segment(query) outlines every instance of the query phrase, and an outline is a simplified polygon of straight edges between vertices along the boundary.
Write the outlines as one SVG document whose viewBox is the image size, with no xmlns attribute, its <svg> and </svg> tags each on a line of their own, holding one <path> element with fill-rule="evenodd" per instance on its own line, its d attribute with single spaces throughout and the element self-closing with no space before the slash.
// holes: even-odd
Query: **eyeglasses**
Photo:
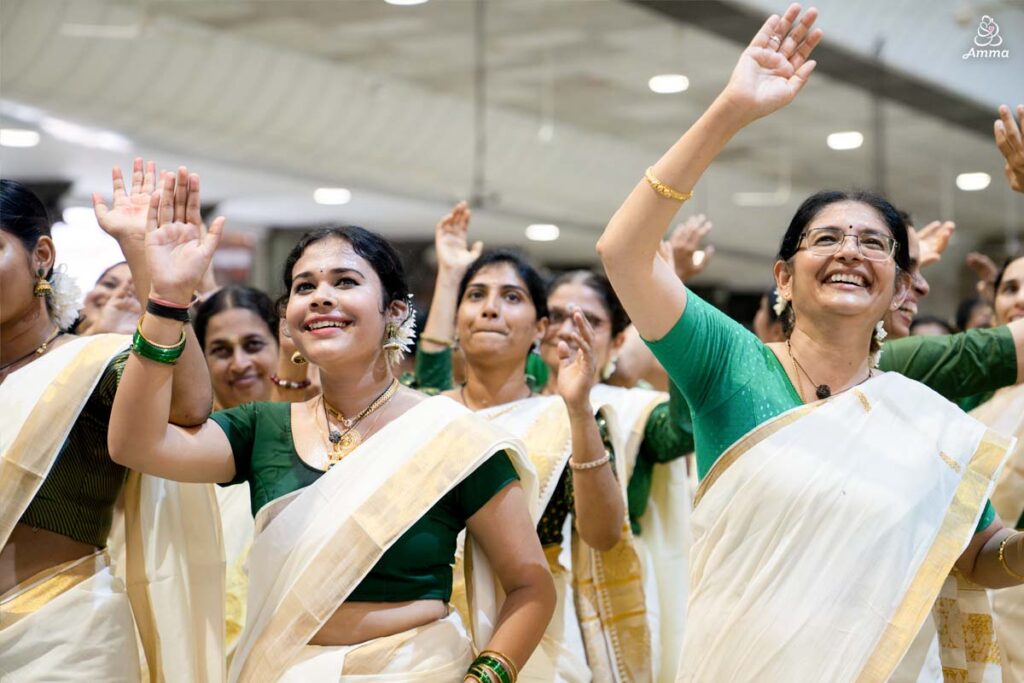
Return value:
<svg viewBox="0 0 1024 683">
<path fill-rule="evenodd" d="M 572 319 L 572 312 L 552 307 L 549 311 L 549 316 L 550 325 L 554 328 L 561 327 L 564 322 Z M 584 312 L 585 318 L 593 329 L 597 329 L 607 321 L 591 314 Z"/>
<path fill-rule="evenodd" d="M 878 232 L 870 231 L 859 234 L 847 234 L 842 228 L 830 226 L 812 229 L 805 234 L 806 250 L 814 254 L 822 256 L 830 256 L 839 252 L 844 244 L 847 237 L 853 238 L 859 252 L 865 259 L 873 261 L 886 261 L 893 257 L 897 243 L 893 237 Z"/>
</svg>

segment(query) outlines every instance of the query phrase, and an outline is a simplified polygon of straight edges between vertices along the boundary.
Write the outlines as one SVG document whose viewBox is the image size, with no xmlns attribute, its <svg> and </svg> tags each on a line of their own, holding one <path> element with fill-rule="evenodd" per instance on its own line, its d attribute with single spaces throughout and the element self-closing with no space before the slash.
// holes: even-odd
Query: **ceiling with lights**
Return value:
<svg viewBox="0 0 1024 683">
<path fill-rule="evenodd" d="M 109 167 L 141 153 L 168 167 L 184 163 L 203 174 L 205 197 L 239 230 L 305 226 L 326 221 L 356 222 L 398 238 L 430 239 L 436 219 L 461 197 L 475 202 L 473 233 L 489 244 L 519 244 L 544 262 L 595 263 L 594 244 L 605 222 L 650 163 L 695 120 L 723 86 L 742 47 L 737 35 L 786 3 L 769 0 L 669 2 L 634 0 L 432 0 L 428 2 L 256 0 L 138 2 L 125 0 L 5 0 L 0 7 L 0 158 L 5 176 L 68 182 L 65 207 L 85 206 L 92 191 L 109 191 Z M 1024 4 L 1018 1 L 944 3 L 828 0 L 819 4 L 831 57 L 792 106 L 740 133 L 713 166 L 681 213 L 704 212 L 713 219 L 716 257 L 702 278 L 736 289 L 760 288 L 769 278 L 771 257 L 796 205 L 811 192 L 825 187 L 883 187 L 922 224 L 936 218 L 957 220 L 958 233 L 949 257 L 930 277 L 938 290 L 952 296 L 963 287 L 961 256 L 974 246 L 1011 240 L 1023 230 L 1024 203 L 1007 189 L 984 115 L 1006 100 L 1024 101 Z M 1011 53 L 1006 59 L 964 60 L 980 16 L 996 17 Z"/>
</svg>

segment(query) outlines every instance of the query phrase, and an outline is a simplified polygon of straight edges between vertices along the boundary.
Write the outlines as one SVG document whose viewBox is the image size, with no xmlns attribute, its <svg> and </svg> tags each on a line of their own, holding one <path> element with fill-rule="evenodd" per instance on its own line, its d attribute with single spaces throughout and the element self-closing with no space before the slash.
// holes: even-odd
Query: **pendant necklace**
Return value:
<svg viewBox="0 0 1024 683">
<path fill-rule="evenodd" d="M 818 384 L 812 379 L 804 368 L 796 359 L 792 352 L 790 341 L 788 338 L 786 342 L 788 355 L 794 364 L 803 374 L 811 384 L 815 386 L 815 393 L 818 399 L 824 399 L 829 397 L 833 394 L 830 386 L 826 384 Z M 869 366 L 867 377 L 856 384 L 851 386 L 858 386 L 872 377 L 872 370 Z"/>
<path fill-rule="evenodd" d="M 39 346 L 33 350 L 10 362 L 5 364 L 0 369 L 0 373 L 28 358 L 34 355 L 42 355 L 46 352 L 48 345 L 65 333 L 58 326 L 51 335 Z"/>
<path fill-rule="evenodd" d="M 397 392 L 400 384 L 396 378 L 370 405 L 353 418 L 346 418 L 342 412 L 329 404 L 321 393 L 321 398 L 324 408 L 325 421 L 327 425 L 329 446 L 328 451 L 328 469 L 342 460 L 362 443 L 362 436 L 355 428 L 363 419 L 389 402 Z M 330 421 L 332 417 L 346 429 L 342 432 L 333 428 Z"/>
</svg>

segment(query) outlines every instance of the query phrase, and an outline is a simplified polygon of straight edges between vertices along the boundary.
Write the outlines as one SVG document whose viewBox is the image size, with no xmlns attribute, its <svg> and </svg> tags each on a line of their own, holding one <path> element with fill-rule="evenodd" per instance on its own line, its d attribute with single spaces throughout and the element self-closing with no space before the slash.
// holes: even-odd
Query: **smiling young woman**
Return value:
<svg viewBox="0 0 1024 683">
<path fill-rule="evenodd" d="M 319 368 L 323 392 L 302 403 L 254 402 L 217 412 L 201 427 L 185 431 L 167 424 L 166 351 L 181 334 L 179 321 L 160 316 L 145 317 L 114 404 L 110 440 L 112 457 L 159 476 L 185 481 L 249 482 L 257 532 L 250 553 L 247 621 L 232 662 L 230 680 L 345 681 L 381 674 L 405 681 L 461 681 L 474 667 L 509 672 L 524 664 L 540 638 L 554 606 L 553 585 L 530 519 L 533 478 L 514 439 L 445 397 L 429 397 L 399 386 L 393 372 L 395 350 L 404 347 L 410 312 L 403 266 L 393 247 L 379 235 L 354 226 L 323 229 L 306 234 L 287 257 L 282 275 L 286 293 L 278 305 L 290 337 L 300 353 Z M 145 251 L 154 277 L 150 299 L 186 303 L 210 262 L 221 228 L 216 222 L 204 237 L 192 225 L 161 220 L 166 192 L 151 203 Z M 480 615 L 474 643 L 448 608 L 457 535 L 465 528 L 495 573 L 506 598 L 500 602 L 493 582 L 474 581 L 481 605 L 501 605 L 498 611 Z M 489 651 L 474 661 L 475 649 Z"/>
<path fill-rule="evenodd" d="M 886 680 L 903 657 L 954 566 L 975 582 L 995 588 L 1024 582 L 1024 536 L 1003 528 L 986 499 L 1010 443 L 921 384 L 872 367 L 879 321 L 903 302 L 909 282 L 906 227 L 898 212 L 884 200 L 863 194 L 819 193 L 802 203 L 783 238 L 774 270 L 778 291 L 787 304 L 785 341 L 767 345 L 686 289 L 657 253 L 662 234 L 709 165 L 739 130 L 793 101 L 816 66 L 808 59 L 823 34 L 813 26 L 818 11 L 792 4 L 783 16 L 770 16 L 740 58 L 725 89 L 698 121 L 654 164 L 611 219 L 597 246 L 605 268 L 629 315 L 691 407 L 701 481 L 695 500 L 690 599 L 679 680 Z"/>
</svg>

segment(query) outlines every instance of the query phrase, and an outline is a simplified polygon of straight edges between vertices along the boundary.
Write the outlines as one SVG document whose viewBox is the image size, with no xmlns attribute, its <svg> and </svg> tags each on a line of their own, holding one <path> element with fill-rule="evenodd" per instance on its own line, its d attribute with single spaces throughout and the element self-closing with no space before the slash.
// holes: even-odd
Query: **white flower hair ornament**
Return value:
<svg viewBox="0 0 1024 683">
<path fill-rule="evenodd" d="M 775 303 L 773 307 L 776 317 L 781 317 L 789 303 L 789 300 L 785 298 L 776 286 L 775 293 Z"/>
<path fill-rule="evenodd" d="M 55 267 L 49 279 L 51 290 L 46 296 L 46 305 L 51 318 L 63 331 L 69 330 L 78 317 L 79 313 L 79 300 L 82 296 L 82 292 L 74 278 L 68 274 L 66 264 L 61 264 Z"/>
<path fill-rule="evenodd" d="M 877 368 L 879 365 L 883 349 L 882 348 L 882 343 L 888 335 L 883 321 L 879 321 L 876 325 L 875 329 L 874 338 L 879 347 L 878 350 L 871 354 L 870 359 L 871 366 Z"/>
<path fill-rule="evenodd" d="M 387 363 L 391 366 L 398 365 L 412 348 L 416 335 L 416 312 L 412 304 L 412 296 L 409 295 L 409 313 L 401 324 L 387 323 L 385 338 L 383 346 Z"/>
</svg>

